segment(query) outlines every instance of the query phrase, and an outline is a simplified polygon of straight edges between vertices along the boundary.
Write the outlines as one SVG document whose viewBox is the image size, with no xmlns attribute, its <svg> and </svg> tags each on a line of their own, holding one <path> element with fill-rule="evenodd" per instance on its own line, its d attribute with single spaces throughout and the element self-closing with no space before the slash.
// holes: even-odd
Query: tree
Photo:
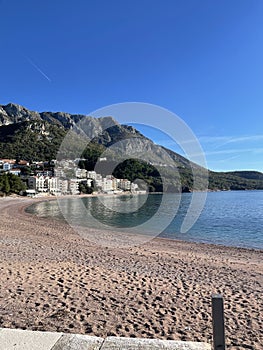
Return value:
<svg viewBox="0 0 263 350">
<path fill-rule="evenodd" d="M 26 187 L 23 181 L 17 176 L 12 174 L 8 174 L 4 173 L 5 174 L 0 175 L 0 192 L 1 192 L 7 195 L 14 193 L 18 194 L 21 192 L 26 190 Z"/>
<path fill-rule="evenodd" d="M 80 182 L 79 185 L 79 189 L 80 193 L 87 194 L 92 194 L 93 192 L 93 187 L 88 186 L 86 183 L 82 182 Z"/>
<path fill-rule="evenodd" d="M 5 173 L 4 175 L 3 181 L 2 192 L 6 193 L 4 194 L 9 194 L 10 190 L 10 185 L 8 177 Z"/>
</svg>

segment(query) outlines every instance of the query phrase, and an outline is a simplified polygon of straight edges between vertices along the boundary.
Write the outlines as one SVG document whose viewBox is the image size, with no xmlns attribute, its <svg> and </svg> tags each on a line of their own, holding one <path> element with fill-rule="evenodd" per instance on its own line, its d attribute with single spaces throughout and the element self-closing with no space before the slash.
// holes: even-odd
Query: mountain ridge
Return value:
<svg viewBox="0 0 263 350">
<path fill-rule="evenodd" d="M 101 154 L 107 153 L 110 159 L 121 159 L 128 155 L 135 159 L 141 159 L 162 170 L 169 181 L 176 187 L 176 181 L 181 177 L 182 187 L 193 190 L 193 169 L 205 178 L 205 169 L 177 153 L 162 146 L 158 145 L 131 126 L 122 125 L 111 116 L 96 118 L 80 114 L 72 114 L 64 112 L 39 112 L 31 111 L 21 105 L 10 103 L 6 105 L 0 105 L 0 158 L 8 158 L 32 160 L 48 160 L 55 159 L 60 145 L 67 134 L 79 124 L 84 123 L 84 129 L 87 137 L 91 139 L 89 149 L 84 150 L 82 155 L 86 156 L 89 161 L 87 166 L 91 168 Z M 213 190 L 244 189 L 263 189 L 263 174 L 259 172 L 244 171 L 228 172 L 219 172 L 209 171 L 209 188 Z"/>
</svg>

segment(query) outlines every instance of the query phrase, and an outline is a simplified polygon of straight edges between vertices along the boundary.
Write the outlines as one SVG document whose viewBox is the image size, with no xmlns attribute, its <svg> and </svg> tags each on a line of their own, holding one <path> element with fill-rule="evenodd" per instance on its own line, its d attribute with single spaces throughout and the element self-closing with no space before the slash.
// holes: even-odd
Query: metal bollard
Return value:
<svg viewBox="0 0 263 350">
<path fill-rule="evenodd" d="M 212 310 L 213 332 L 213 338 L 214 350 L 224 350 L 226 349 L 225 342 L 225 333 L 224 316 L 224 312 L 223 297 L 218 294 L 214 294 L 216 295 L 212 295 Z"/>
</svg>

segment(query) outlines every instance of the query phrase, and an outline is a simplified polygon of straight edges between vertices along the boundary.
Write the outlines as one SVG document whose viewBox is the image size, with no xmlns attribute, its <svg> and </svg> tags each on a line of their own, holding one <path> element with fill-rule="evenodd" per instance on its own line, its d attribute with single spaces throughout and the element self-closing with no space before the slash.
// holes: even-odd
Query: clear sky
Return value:
<svg viewBox="0 0 263 350">
<path fill-rule="evenodd" d="M 1 63 L 0 68 L 0 105 L 12 102 L 20 104 L 32 110 L 43 111 L 62 111 L 85 114 L 110 104 L 135 101 L 155 104 L 168 109 L 180 116 L 195 133 L 204 149 L 209 169 L 217 170 L 249 169 L 263 171 L 263 0 L 72 0 L 0 0 Z M 149 129 L 144 129 L 147 135 L 169 147 L 169 141 Z"/>
</svg>

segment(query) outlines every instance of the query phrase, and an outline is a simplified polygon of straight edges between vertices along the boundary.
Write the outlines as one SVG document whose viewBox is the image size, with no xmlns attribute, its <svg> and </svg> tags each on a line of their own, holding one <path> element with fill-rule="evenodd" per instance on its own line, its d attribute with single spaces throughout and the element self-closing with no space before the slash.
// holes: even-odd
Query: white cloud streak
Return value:
<svg viewBox="0 0 263 350">
<path fill-rule="evenodd" d="M 256 135 L 228 136 L 202 136 L 198 138 L 200 143 L 202 144 L 209 168 L 215 171 L 227 171 L 241 169 L 248 169 L 262 171 L 263 149 L 263 135 L 258 134 Z"/>
<path fill-rule="evenodd" d="M 263 152 L 263 148 L 248 148 L 242 149 L 236 148 L 234 149 L 229 149 L 214 151 L 204 151 L 204 153 L 206 157 L 210 156 L 219 155 L 227 155 L 236 154 L 237 156 L 235 158 L 240 155 L 246 153 L 262 154 Z M 198 156 L 201 154 L 197 153 L 192 155 L 193 157 Z"/>
<path fill-rule="evenodd" d="M 243 153 L 250 153 L 248 152 L 256 153 L 258 154 L 263 153 L 263 148 L 245 148 L 243 149 L 237 148 L 233 149 L 229 149 L 216 151 L 211 151 L 205 152 L 206 156 L 213 155 L 226 154 Z"/>
<path fill-rule="evenodd" d="M 222 146 L 226 144 L 233 143 L 244 142 L 248 142 L 263 141 L 263 135 L 251 135 L 249 136 L 232 137 L 230 136 L 202 136 L 198 138 L 200 142 L 207 143 L 218 143 Z"/>
<path fill-rule="evenodd" d="M 29 57 L 25 56 L 25 57 L 30 64 L 46 79 L 50 82 L 51 82 L 51 79 L 37 66 Z"/>
</svg>

